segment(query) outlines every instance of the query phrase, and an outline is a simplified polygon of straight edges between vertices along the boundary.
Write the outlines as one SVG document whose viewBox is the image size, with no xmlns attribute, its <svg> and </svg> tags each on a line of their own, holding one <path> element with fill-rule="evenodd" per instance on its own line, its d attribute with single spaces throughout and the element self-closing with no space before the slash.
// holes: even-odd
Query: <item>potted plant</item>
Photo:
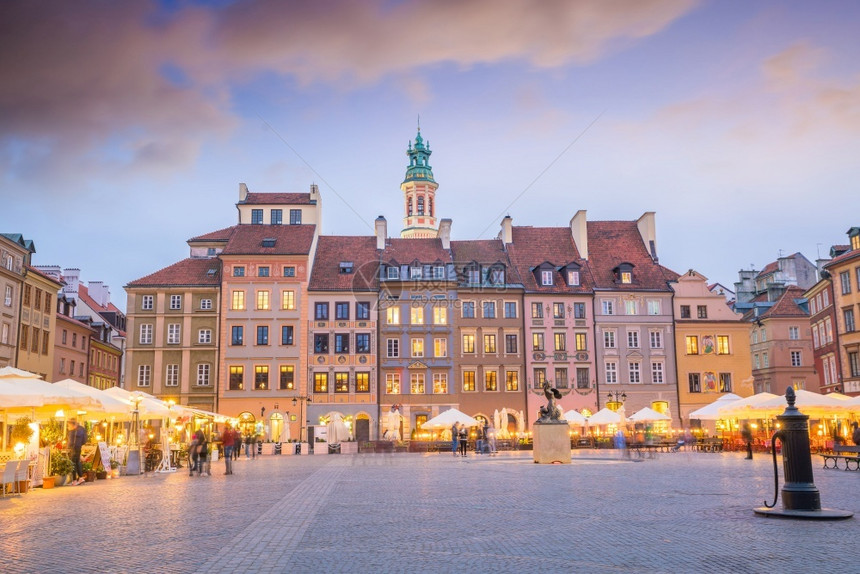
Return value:
<svg viewBox="0 0 860 574">
<path fill-rule="evenodd" d="M 88 461 L 82 463 L 82 469 L 84 473 L 86 482 L 94 482 L 96 478 L 96 474 L 93 468 L 92 462 Z"/>
<path fill-rule="evenodd" d="M 111 460 L 110 462 L 111 472 L 111 477 L 114 478 L 118 478 L 120 475 L 120 466 L 119 462 L 115 460 Z"/>
<path fill-rule="evenodd" d="M 54 479 L 55 486 L 61 486 L 65 484 L 67 477 L 73 470 L 73 464 L 68 455 L 62 452 L 52 450 L 50 465 L 50 473 Z"/>
<path fill-rule="evenodd" d="M 11 444 L 14 445 L 21 443 L 25 445 L 29 444 L 31 438 L 34 432 L 34 430 L 29 426 L 32 421 L 27 417 L 20 417 L 11 428 Z"/>
</svg>

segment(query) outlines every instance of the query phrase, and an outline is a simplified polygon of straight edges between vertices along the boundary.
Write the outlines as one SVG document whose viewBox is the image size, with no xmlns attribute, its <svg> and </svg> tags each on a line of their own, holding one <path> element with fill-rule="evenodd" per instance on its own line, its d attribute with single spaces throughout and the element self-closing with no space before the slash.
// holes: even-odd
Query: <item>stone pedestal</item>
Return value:
<svg viewBox="0 0 860 574">
<path fill-rule="evenodd" d="M 559 423 L 535 423 L 533 427 L 533 455 L 535 463 L 546 464 L 556 463 L 571 464 L 570 432 L 569 425 L 565 422 Z"/>
</svg>

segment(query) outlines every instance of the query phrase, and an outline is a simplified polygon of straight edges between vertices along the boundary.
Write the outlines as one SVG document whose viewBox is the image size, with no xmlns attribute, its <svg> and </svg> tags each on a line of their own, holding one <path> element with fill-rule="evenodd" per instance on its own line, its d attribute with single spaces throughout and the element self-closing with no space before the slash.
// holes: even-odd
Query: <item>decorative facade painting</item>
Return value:
<svg viewBox="0 0 860 574">
<path fill-rule="evenodd" d="M 702 353 L 707 355 L 708 354 L 713 354 L 715 349 L 714 337 L 710 335 L 702 335 Z"/>
<path fill-rule="evenodd" d="M 716 376 L 714 372 L 704 372 L 703 375 L 703 392 L 709 393 L 713 392 L 717 392 L 717 382 Z"/>
</svg>

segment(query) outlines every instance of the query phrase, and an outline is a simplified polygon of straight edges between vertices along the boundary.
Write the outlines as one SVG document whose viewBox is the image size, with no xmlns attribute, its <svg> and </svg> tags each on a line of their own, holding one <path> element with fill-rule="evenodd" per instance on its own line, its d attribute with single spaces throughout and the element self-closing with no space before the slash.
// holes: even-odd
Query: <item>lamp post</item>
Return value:
<svg viewBox="0 0 860 574">
<path fill-rule="evenodd" d="M 303 397 L 292 397 L 292 405 L 295 406 L 300 402 L 300 416 L 299 420 L 300 424 L 300 428 L 299 441 L 303 443 L 306 439 L 305 431 L 306 427 L 305 426 L 306 422 L 304 414 L 304 408 L 306 403 L 312 402 L 312 397 L 308 396 Z"/>
<path fill-rule="evenodd" d="M 621 391 L 610 391 L 607 396 L 608 401 L 606 407 L 613 411 L 617 411 L 626 401 L 627 396 L 625 392 Z"/>
</svg>

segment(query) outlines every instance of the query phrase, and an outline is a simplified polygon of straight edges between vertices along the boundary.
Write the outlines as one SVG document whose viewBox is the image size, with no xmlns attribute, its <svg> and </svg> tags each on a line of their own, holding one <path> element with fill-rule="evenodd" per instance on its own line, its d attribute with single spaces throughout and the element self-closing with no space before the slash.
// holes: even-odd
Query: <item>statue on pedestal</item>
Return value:
<svg viewBox="0 0 860 574">
<path fill-rule="evenodd" d="M 535 423 L 554 423 L 565 422 L 561 417 L 561 412 L 554 402 L 562 397 L 561 393 L 557 388 L 550 387 L 549 383 L 545 381 L 543 384 L 543 389 L 547 402 L 546 406 L 541 407 L 539 413 L 541 418 Z"/>
</svg>

